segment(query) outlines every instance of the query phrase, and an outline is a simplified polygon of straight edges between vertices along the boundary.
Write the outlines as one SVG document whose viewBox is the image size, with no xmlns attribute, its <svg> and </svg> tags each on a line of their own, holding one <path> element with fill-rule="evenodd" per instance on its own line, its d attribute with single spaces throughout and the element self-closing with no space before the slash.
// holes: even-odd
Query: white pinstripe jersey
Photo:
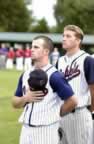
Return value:
<svg viewBox="0 0 94 144">
<path fill-rule="evenodd" d="M 22 114 L 19 120 L 19 122 L 24 123 L 30 125 L 47 125 L 55 122 L 59 120 L 60 118 L 59 114 L 61 102 L 61 100 L 58 95 L 54 92 L 53 91 L 49 83 L 49 79 L 52 73 L 56 71 L 57 71 L 56 68 L 49 64 L 42 70 L 46 71 L 48 69 L 47 73 L 48 77 L 48 82 L 46 88 L 48 89 L 48 93 L 45 97 L 41 102 L 31 103 L 30 103 L 26 105 Z M 25 73 L 24 72 L 23 79 L 23 87 L 27 87 L 25 88 L 28 89 L 28 85 L 27 80 L 29 76 L 30 71 L 29 71 Z"/>
<path fill-rule="evenodd" d="M 83 107 L 81 106 L 89 105 L 91 103 L 90 100 L 91 102 L 90 98 L 90 94 L 87 82 L 86 81 L 84 69 L 84 62 L 85 58 L 90 54 L 88 54 L 84 51 L 83 50 L 79 50 L 79 52 L 74 55 L 69 57 L 66 55 L 59 58 L 58 63 L 58 70 L 64 73 L 65 77 L 68 81 L 72 88 L 75 93 L 75 94 L 78 98 L 78 107 Z"/>
</svg>

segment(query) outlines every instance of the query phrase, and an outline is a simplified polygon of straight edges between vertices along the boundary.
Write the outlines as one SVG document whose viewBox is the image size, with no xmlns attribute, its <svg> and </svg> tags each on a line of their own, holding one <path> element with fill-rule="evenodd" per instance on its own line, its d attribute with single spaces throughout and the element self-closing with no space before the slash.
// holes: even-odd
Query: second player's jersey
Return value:
<svg viewBox="0 0 94 144">
<path fill-rule="evenodd" d="M 86 106 L 90 104 L 91 103 L 90 100 L 91 102 L 90 98 L 90 94 L 87 81 L 86 80 L 84 68 L 84 62 L 86 57 L 89 56 L 87 53 L 81 50 L 79 50 L 79 52 L 72 56 L 68 57 L 67 55 L 63 56 L 60 59 L 59 57 L 58 66 L 58 70 L 62 72 L 63 73 L 65 77 L 68 81 L 72 88 L 75 93 L 75 94 L 78 98 L 78 107 L 81 107 L 86 105 Z"/>
</svg>

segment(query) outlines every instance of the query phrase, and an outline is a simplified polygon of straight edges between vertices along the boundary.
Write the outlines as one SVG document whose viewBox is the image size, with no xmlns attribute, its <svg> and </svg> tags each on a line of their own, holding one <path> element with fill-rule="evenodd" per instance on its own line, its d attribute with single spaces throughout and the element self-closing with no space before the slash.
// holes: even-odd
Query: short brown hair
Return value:
<svg viewBox="0 0 94 144">
<path fill-rule="evenodd" d="M 64 27 L 64 30 L 69 30 L 75 32 L 75 36 L 80 39 L 83 40 L 84 34 L 81 28 L 75 25 L 68 25 Z"/>
<path fill-rule="evenodd" d="M 53 42 L 48 36 L 42 35 L 40 35 L 36 37 L 32 40 L 42 39 L 43 40 L 45 44 L 45 48 L 47 48 L 51 54 L 51 52 L 52 52 L 54 48 Z"/>
</svg>

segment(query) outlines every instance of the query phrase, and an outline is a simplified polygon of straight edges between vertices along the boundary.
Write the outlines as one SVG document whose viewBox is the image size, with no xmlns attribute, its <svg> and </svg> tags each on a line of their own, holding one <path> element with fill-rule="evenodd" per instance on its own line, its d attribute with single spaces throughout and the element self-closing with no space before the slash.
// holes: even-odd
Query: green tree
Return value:
<svg viewBox="0 0 94 144">
<path fill-rule="evenodd" d="M 34 20 L 33 25 L 31 25 L 31 32 L 44 33 L 49 33 L 50 32 L 49 27 L 45 19 L 43 18 L 40 20 L 36 20 L 35 18 L 35 22 Z"/>
<path fill-rule="evenodd" d="M 0 0 L 0 29 L 1 31 L 16 32 L 23 32 L 23 31 L 25 32 L 29 30 L 29 28 L 31 21 L 29 13 L 29 11 L 28 11 L 24 2 L 24 0 L 9 0 L 3 1 L 5 0 Z"/>
<path fill-rule="evenodd" d="M 94 34 L 94 0 L 88 0 L 90 1 L 84 0 L 58 0 L 57 3 L 54 8 L 54 13 L 57 23 L 57 30 L 58 32 L 62 32 L 63 27 L 68 24 L 73 24 L 77 25 L 81 27 L 85 33 L 90 34 Z"/>
</svg>

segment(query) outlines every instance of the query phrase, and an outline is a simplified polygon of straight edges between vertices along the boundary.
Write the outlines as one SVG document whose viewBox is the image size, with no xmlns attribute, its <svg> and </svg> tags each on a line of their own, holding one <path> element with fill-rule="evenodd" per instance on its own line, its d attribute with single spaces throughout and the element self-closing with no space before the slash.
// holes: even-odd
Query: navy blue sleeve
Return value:
<svg viewBox="0 0 94 144">
<path fill-rule="evenodd" d="M 22 86 L 22 80 L 23 74 L 22 74 L 19 79 L 16 91 L 15 92 L 15 96 L 21 97 L 23 95 Z"/>
<path fill-rule="evenodd" d="M 88 84 L 94 84 L 94 58 L 93 58 L 90 56 L 86 57 L 86 58 L 84 62 L 84 68 L 86 80 Z"/>
<path fill-rule="evenodd" d="M 54 92 L 56 92 L 62 100 L 65 100 L 72 96 L 73 96 L 74 93 L 71 87 L 67 81 L 64 77 L 65 76 L 61 73 L 57 71 L 53 73 L 50 78 L 50 84 Z"/>
</svg>

